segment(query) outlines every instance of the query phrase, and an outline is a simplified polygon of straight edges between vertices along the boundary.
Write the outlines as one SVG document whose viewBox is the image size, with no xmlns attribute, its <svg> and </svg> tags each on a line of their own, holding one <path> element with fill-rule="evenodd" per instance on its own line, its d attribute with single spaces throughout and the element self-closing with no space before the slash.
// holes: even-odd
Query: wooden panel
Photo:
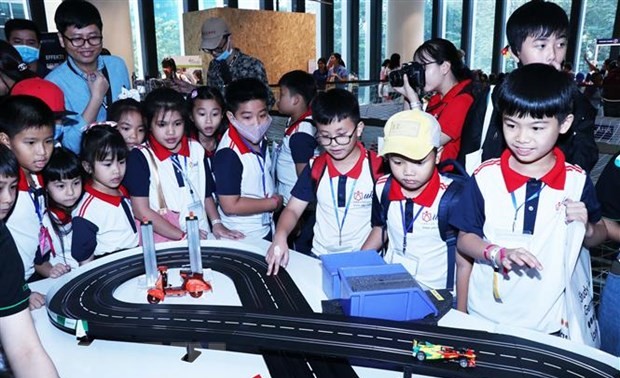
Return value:
<svg viewBox="0 0 620 378">
<path fill-rule="evenodd" d="M 216 8 L 183 14 L 185 45 L 185 55 L 202 55 L 204 75 L 206 79 L 206 70 L 211 59 L 209 54 L 204 53 L 200 50 L 201 36 L 201 28 L 204 21 L 211 17 L 220 17 L 226 20 L 231 30 L 234 46 L 238 48 L 243 52 L 261 60 L 265 66 L 270 84 L 275 84 L 284 73 L 296 69 L 307 70 L 308 61 L 315 59 L 316 30 L 315 14 L 250 10 L 227 8 Z"/>
</svg>

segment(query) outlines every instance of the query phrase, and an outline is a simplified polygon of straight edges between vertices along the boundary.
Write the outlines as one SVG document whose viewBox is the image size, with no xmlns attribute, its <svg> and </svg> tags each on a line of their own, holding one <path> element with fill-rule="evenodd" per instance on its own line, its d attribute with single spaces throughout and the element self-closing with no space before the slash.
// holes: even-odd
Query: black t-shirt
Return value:
<svg viewBox="0 0 620 378">
<path fill-rule="evenodd" d="M 605 167 L 598 180 L 596 186 L 596 193 L 600 203 L 603 217 L 610 219 L 616 220 L 620 219 L 620 199 L 617 192 L 620 190 L 620 167 L 615 164 L 616 159 L 620 156 L 620 152 L 613 156 L 609 162 Z"/>
<path fill-rule="evenodd" d="M 4 317 L 18 313 L 29 307 L 29 302 L 30 290 L 24 279 L 24 269 L 22 261 L 13 238 L 4 222 L 0 221 L 0 317 Z"/>
</svg>

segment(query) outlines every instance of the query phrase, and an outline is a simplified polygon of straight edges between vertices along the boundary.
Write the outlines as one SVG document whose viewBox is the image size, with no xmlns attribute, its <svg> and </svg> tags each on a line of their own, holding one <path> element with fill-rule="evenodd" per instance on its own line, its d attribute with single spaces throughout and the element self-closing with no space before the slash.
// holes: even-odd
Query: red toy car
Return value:
<svg viewBox="0 0 620 378">
<path fill-rule="evenodd" d="M 476 363 L 476 355 L 474 350 L 464 348 L 460 349 L 456 349 L 452 347 L 433 344 L 428 342 L 418 342 L 417 340 L 413 340 L 412 355 L 420 361 L 429 360 L 440 360 L 457 362 L 462 368 L 475 367 Z"/>
<path fill-rule="evenodd" d="M 194 298 L 198 298 L 206 291 L 211 291 L 212 289 L 211 285 L 203 279 L 203 273 L 194 273 L 188 269 L 181 270 L 180 275 L 183 281 L 182 285 L 179 287 L 173 287 L 168 284 L 168 279 L 167 266 L 158 266 L 159 276 L 155 288 L 148 289 L 147 300 L 150 304 L 155 304 L 163 301 L 166 296 L 183 296 L 187 293 Z"/>
</svg>

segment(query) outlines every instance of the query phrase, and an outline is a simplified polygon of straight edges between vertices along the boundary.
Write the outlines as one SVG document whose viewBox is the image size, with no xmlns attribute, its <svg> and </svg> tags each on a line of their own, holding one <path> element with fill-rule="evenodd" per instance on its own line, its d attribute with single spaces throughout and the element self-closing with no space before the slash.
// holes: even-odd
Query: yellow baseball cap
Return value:
<svg viewBox="0 0 620 378">
<path fill-rule="evenodd" d="M 389 118 L 384 127 L 384 139 L 382 149 L 379 155 L 384 156 L 391 153 L 398 154 L 413 160 L 421 160 L 429 154 L 433 149 L 441 147 L 440 140 L 441 130 L 438 122 L 435 117 L 419 109 L 403 111 L 395 114 Z"/>
</svg>

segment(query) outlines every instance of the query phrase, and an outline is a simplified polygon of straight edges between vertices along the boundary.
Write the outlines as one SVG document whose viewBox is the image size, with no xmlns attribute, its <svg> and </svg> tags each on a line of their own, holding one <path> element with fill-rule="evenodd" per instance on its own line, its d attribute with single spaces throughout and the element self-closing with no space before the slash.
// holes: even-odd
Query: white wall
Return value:
<svg viewBox="0 0 620 378">
<path fill-rule="evenodd" d="M 415 50 L 424 42 L 424 1 L 420 0 L 398 1 L 400 0 L 387 0 L 387 32 L 386 36 L 387 40 L 387 59 L 393 53 L 400 53 L 402 63 L 411 61 Z"/>
</svg>

